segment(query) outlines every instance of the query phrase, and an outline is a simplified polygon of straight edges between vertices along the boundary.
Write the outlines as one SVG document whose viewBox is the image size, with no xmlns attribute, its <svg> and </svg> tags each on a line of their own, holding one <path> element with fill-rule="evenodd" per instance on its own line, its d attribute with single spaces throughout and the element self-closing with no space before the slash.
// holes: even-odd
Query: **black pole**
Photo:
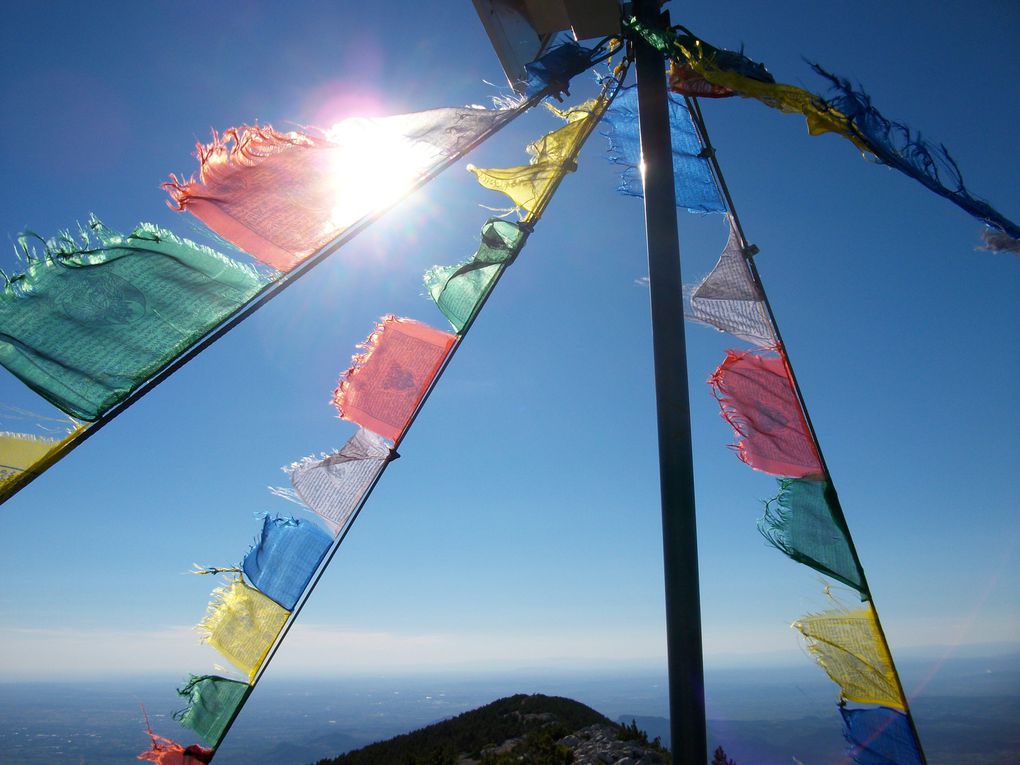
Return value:
<svg viewBox="0 0 1020 765">
<path fill-rule="evenodd" d="M 637 77 L 649 270 L 662 510 L 671 748 L 676 765 L 704 765 L 707 761 L 700 599 L 688 382 L 678 235 L 664 57 L 638 35 L 633 35 Z M 657 0 L 634 0 L 636 18 L 653 27 L 662 24 Z"/>
</svg>

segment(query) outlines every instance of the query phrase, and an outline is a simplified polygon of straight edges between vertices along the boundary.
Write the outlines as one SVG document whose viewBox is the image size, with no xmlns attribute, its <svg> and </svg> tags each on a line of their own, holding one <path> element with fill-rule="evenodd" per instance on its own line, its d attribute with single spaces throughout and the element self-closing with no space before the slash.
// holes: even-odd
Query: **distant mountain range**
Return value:
<svg viewBox="0 0 1020 765">
<path fill-rule="evenodd" d="M 601 765 L 607 762 L 625 762 L 635 765 L 651 765 L 670 762 L 668 753 L 634 726 L 618 725 L 584 704 L 562 697 L 520 694 L 501 699 L 448 720 L 329 759 L 321 759 L 316 765 L 512 765 Z"/>
</svg>

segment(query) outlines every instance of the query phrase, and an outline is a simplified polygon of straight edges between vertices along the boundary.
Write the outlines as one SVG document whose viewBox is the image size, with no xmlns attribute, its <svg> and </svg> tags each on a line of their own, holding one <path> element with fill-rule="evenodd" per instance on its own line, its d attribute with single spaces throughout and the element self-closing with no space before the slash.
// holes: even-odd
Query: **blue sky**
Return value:
<svg viewBox="0 0 1020 765">
<path fill-rule="evenodd" d="M 605 140 L 595 135 L 455 359 L 272 666 L 279 675 L 534 667 L 660 667 L 664 650 L 655 424 L 641 203 L 615 194 L 616 170 L 604 160 Z M 895 654 L 897 648 L 1017 642 L 1020 630 L 1017 490 L 1020 262 L 1013 256 L 975 251 L 980 224 L 894 171 L 872 165 L 836 136 L 808 137 L 802 119 L 734 98 L 704 105 L 706 118 L 795 366 Z M 443 317 L 422 297 L 421 272 L 471 255 L 489 206 L 505 204 L 462 168 L 453 167 L 180 372 L 0 510 L 0 676 L 13 679 L 205 672 L 223 661 L 189 630 L 203 615 L 212 580 L 186 575 L 193 562 L 221 566 L 239 561 L 258 528 L 255 513 L 293 511 L 264 488 L 284 482 L 281 464 L 339 446 L 354 432 L 327 403 L 338 376 L 379 315 L 396 312 L 443 327 Z M 9 9 L 0 40 L 0 85 L 6 109 L 0 230 L 12 238 L 26 226 L 46 236 L 95 214 L 122 231 L 145 219 L 198 238 L 192 219 L 168 210 L 158 185 L 169 172 L 193 173 L 192 145 L 210 132 L 247 122 L 327 126 L 343 117 L 488 102 L 504 79 L 470 3 L 448 4 L 440 14 L 426 4 L 248 3 L 241 14 L 182 1 L 174 4 L 38 4 Z M 802 56 L 863 84 L 880 109 L 950 147 L 971 189 L 1013 218 L 1019 217 L 1020 7 L 1006 2 L 940 4 L 733 3 L 673 9 L 673 17 L 716 45 L 745 48 L 780 80 L 821 89 Z M 826 607 L 818 577 L 764 545 L 753 524 L 775 481 L 742 465 L 725 446 L 733 440 L 704 381 L 737 340 L 695 325 L 688 328 L 706 657 L 710 664 L 808 661 L 788 625 L 805 612 Z M 685 281 L 694 281 L 710 269 L 726 239 L 722 219 L 679 214 Z M 536 109 L 469 157 L 481 167 L 521 164 L 526 143 L 557 124 Z M 45 403 L 4 373 L 1 401 L 52 416 Z M 595 90 L 584 78 L 573 88 L 578 101 Z M 19 268 L 9 249 L 0 267 Z"/>
</svg>

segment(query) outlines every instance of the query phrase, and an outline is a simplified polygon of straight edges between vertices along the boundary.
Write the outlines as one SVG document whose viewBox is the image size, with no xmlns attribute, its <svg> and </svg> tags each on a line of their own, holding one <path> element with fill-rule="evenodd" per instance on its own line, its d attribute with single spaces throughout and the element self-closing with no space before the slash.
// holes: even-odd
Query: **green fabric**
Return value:
<svg viewBox="0 0 1020 765">
<path fill-rule="evenodd" d="M 237 710 L 245 701 L 251 687 L 245 683 L 216 676 L 191 676 L 189 682 L 177 691 L 179 695 L 188 700 L 188 707 L 174 714 L 173 718 L 184 726 L 192 729 L 208 744 L 214 748 L 219 744 L 227 726 L 233 718 Z"/>
<path fill-rule="evenodd" d="M 485 223 L 482 229 L 479 249 L 471 259 L 464 263 L 451 266 L 435 266 L 424 275 L 425 285 L 437 305 L 458 333 L 462 331 L 488 293 L 502 269 L 511 262 L 523 246 L 527 237 L 527 230 L 520 224 L 493 217 Z"/>
<path fill-rule="evenodd" d="M 683 65 L 692 54 L 710 61 L 716 66 L 765 83 L 775 83 L 774 78 L 764 65 L 752 60 L 740 52 L 717 48 L 691 34 L 684 27 L 652 27 L 643 23 L 635 17 L 623 20 L 624 29 L 635 33 L 641 37 L 650 45 L 670 59 Z"/>
<path fill-rule="evenodd" d="M 840 506 L 834 490 L 828 482 L 803 479 L 779 479 L 780 494 L 766 504 L 764 516 L 758 522 L 759 529 L 769 542 L 791 558 L 856 589 L 867 599 L 863 575 L 854 559 Z"/>
<path fill-rule="evenodd" d="M 674 52 L 676 36 L 672 29 L 652 27 L 640 21 L 636 17 L 624 18 L 623 25 L 626 30 L 635 32 L 639 35 L 649 44 L 660 52 L 668 56 Z"/>
<path fill-rule="evenodd" d="M 8 279 L 0 294 L 0 363 L 38 393 L 66 413 L 83 420 L 92 420 L 123 399 L 257 293 L 270 279 L 254 269 L 149 224 L 142 224 L 129 235 L 120 235 L 93 218 L 78 240 L 67 234 L 46 242 L 44 255 L 36 257 L 23 235 L 20 243 L 27 263 L 25 273 Z"/>
</svg>

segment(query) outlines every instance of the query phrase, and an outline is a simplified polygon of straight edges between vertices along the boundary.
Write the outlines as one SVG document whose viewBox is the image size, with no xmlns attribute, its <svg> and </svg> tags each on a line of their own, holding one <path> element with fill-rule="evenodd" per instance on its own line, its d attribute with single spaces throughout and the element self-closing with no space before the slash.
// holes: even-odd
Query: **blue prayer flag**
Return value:
<svg viewBox="0 0 1020 765">
<path fill-rule="evenodd" d="M 987 202 L 973 195 L 965 186 L 961 172 L 945 146 L 931 143 L 902 123 L 889 120 L 874 107 L 868 94 L 859 88 L 854 88 L 849 81 L 828 72 L 817 64 L 812 64 L 814 70 L 829 81 L 834 92 L 828 103 L 845 115 L 851 126 L 878 160 L 916 180 L 933 192 L 949 200 L 1009 239 L 998 236 L 986 237 L 989 248 L 1015 251 L 1020 237 L 1020 226 L 1004 216 Z"/>
<path fill-rule="evenodd" d="M 266 516 L 260 536 L 245 556 L 242 565 L 243 572 L 253 586 L 285 609 L 293 609 L 315 571 L 332 543 L 332 536 L 311 522 L 290 518 Z"/>
<path fill-rule="evenodd" d="M 542 92 L 552 85 L 560 91 L 566 92 L 570 79 L 591 67 L 595 51 L 580 45 L 573 41 L 566 41 L 551 48 L 541 57 L 525 65 L 527 76 L 524 94 L 530 97 Z"/>
<path fill-rule="evenodd" d="M 864 709 L 848 709 L 841 706 L 840 711 L 843 717 L 845 726 L 844 734 L 850 746 L 849 756 L 859 765 L 924 765 L 917 742 L 906 715 L 899 711 L 884 707 Z"/>
<path fill-rule="evenodd" d="M 696 213 L 723 213 L 726 209 L 707 159 L 701 155 L 703 148 L 689 112 L 681 97 L 669 93 L 669 107 L 676 205 Z M 608 156 L 610 161 L 625 167 L 618 190 L 628 196 L 643 197 L 642 179 L 638 168 L 642 162 L 639 132 L 637 92 L 636 85 L 621 89 L 603 118 L 605 127 L 602 132 L 610 141 Z"/>
</svg>

